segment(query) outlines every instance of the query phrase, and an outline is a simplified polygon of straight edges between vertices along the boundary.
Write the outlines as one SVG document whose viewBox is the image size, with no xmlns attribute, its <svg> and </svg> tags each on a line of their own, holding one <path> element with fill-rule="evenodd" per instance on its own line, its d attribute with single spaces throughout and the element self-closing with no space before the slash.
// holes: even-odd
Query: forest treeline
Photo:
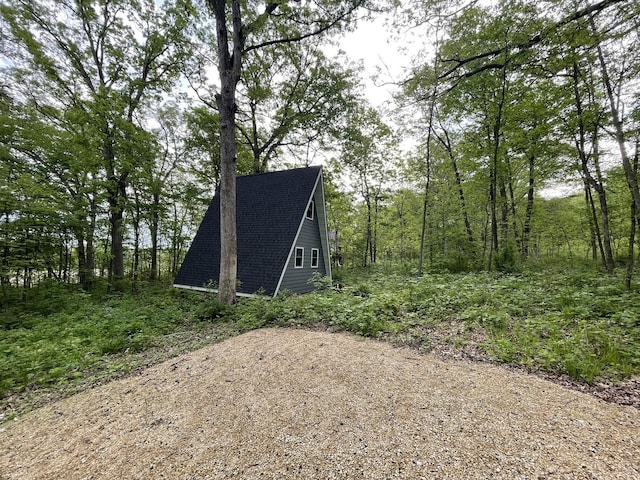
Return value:
<svg viewBox="0 0 640 480">
<path fill-rule="evenodd" d="M 640 206 L 638 184 L 640 29 L 640 1 L 628 0 L 523 2 L 501 1 L 488 6 L 474 2 L 326 0 L 298 2 L 147 0 L 5 0 L 0 7 L 0 277 L 4 304 L 15 293 L 27 297 L 29 289 L 45 278 L 93 289 L 97 277 L 106 278 L 112 290 L 123 290 L 129 282 L 174 275 L 220 178 L 220 132 L 217 31 L 210 5 L 232 3 L 250 24 L 253 43 L 245 49 L 236 93 L 235 124 L 238 175 L 323 162 L 335 263 L 365 265 L 389 262 L 420 273 L 425 270 L 514 272 L 527 262 L 599 262 L 607 272 L 626 267 L 628 288 L 632 285 Z M 398 85 L 394 106 L 383 111 L 366 102 L 359 65 L 352 63 L 334 44 L 340 33 L 378 15 L 387 15 L 390 29 L 411 30 L 421 46 Z M 285 22 L 310 18 L 318 34 L 305 36 Z M 572 186 L 571 194 L 553 198 L 540 192 L 551 186 Z"/>
</svg>

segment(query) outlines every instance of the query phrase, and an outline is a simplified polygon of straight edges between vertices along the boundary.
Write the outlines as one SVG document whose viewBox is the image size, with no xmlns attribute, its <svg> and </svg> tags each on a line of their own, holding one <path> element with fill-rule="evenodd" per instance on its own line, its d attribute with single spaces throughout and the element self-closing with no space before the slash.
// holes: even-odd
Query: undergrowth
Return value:
<svg viewBox="0 0 640 480">
<path fill-rule="evenodd" d="M 420 277 L 406 274 L 357 272 L 344 272 L 340 288 L 327 288 L 301 297 L 285 292 L 274 299 L 244 299 L 235 307 L 220 305 L 213 296 L 181 291 L 158 285 L 138 289 L 138 293 L 115 296 L 81 293 L 56 285 L 46 286 L 25 306 L 4 312 L 0 329 L 0 407 L 32 391 L 70 392 L 126 374 L 134 369 L 239 333 L 266 326 L 279 326 L 332 329 L 372 337 L 403 338 L 405 342 L 428 347 L 433 329 L 447 330 L 453 346 L 465 345 L 473 331 L 483 340 L 478 346 L 495 360 L 536 370 L 566 375 L 590 383 L 603 379 L 613 381 L 640 373 L 640 293 L 624 291 L 622 279 L 589 272 L 530 272 L 520 275 L 474 274 L 433 274 Z"/>
<path fill-rule="evenodd" d="M 535 370 L 567 375 L 592 384 L 597 379 L 618 380 L 640 372 L 640 304 L 637 293 L 623 290 L 621 279 L 581 271 L 568 273 L 531 272 L 523 275 L 469 274 L 437 274 L 420 277 L 390 274 L 367 277 L 361 273 L 345 278 L 345 286 L 340 291 L 330 290 L 302 296 L 287 296 L 273 300 L 245 301 L 239 309 L 242 322 L 255 322 L 255 326 L 272 325 L 313 327 L 319 325 L 372 337 L 418 337 L 416 344 L 429 345 L 428 331 L 436 326 L 448 329 L 453 336 L 450 343 L 457 345 L 467 343 L 466 332 L 477 331 L 487 340 L 478 346 L 495 360 Z"/>
</svg>

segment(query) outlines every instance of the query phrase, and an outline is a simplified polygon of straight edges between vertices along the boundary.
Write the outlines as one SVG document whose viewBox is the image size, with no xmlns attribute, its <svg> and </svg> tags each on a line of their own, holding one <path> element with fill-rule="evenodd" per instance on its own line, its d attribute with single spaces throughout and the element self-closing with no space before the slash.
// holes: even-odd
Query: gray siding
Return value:
<svg viewBox="0 0 640 480">
<path fill-rule="evenodd" d="M 314 290 L 314 286 L 308 283 L 314 272 L 318 272 L 324 276 L 327 274 L 325 267 L 326 263 L 324 258 L 323 247 L 321 243 L 321 238 L 320 225 L 318 219 L 318 210 L 317 206 L 321 204 L 322 199 L 317 188 L 314 197 L 314 218 L 311 220 L 305 217 L 295 245 L 285 271 L 280 288 L 280 291 L 287 289 L 297 293 L 306 293 Z M 304 247 L 304 264 L 303 268 L 294 268 L 295 264 L 295 247 Z M 319 250 L 318 268 L 311 268 L 311 250 L 315 248 Z"/>
</svg>

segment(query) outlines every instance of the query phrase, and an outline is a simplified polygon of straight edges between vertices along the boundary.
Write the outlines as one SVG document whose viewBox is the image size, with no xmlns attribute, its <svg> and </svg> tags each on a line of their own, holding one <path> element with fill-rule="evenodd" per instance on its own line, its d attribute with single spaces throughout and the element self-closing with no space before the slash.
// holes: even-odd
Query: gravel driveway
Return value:
<svg viewBox="0 0 640 480">
<path fill-rule="evenodd" d="M 611 404 L 533 376 L 491 365 L 442 359 L 351 335 L 267 328 L 245 334 L 152 367 L 138 375 L 111 383 L 47 406 L 3 426 L 0 436 L 0 480 L 11 479 L 301 479 L 480 478 L 529 479 L 629 479 L 640 478 L 640 410 Z"/>
</svg>

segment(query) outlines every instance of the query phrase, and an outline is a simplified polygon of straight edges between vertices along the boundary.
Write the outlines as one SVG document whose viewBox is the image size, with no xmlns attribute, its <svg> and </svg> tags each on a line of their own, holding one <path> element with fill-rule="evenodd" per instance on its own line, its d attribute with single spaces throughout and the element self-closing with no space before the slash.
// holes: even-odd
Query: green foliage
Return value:
<svg viewBox="0 0 640 480">
<path fill-rule="evenodd" d="M 11 391 L 17 391 L 64 382 L 72 382 L 82 379 L 91 372 L 106 368 L 121 372 L 128 371 L 132 366 L 125 361 L 117 361 L 116 356 L 140 352 L 156 345 L 163 336 L 179 331 L 189 325 L 189 312 L 193 307 L 191 303 L 174 294 L 167 293 L 166 287 L 147 288 L 145 293 L 115 297 L 92 296 L 84 293 L 62 292 L 59 285 L 40 286 L 39 296 L 0 330 L 0 397 Z"/>
<path fill-rule="evenodd" d="M 448 274 L 433 274 L 420 278 L 390 273 L 384 275 L 368 270 L 342 272 L 344 286 L 340 292 L 332 290 L 301 296 L 285 296 L 272 301 L 264 299 L 243 304 L 245 325 L 314 326 L 318 324 L 366 336 L 408 339 L 413 337 L 424 346 L 433 342 L 423 334 L 434 327 L 450 331 L 451 343 L 459 347 L 468 344 L 468 333 L 476 332 L 486 339 L 478 346 L 494 359 L 536 370 L 568 375 L 590 383 L 599 378 L 619 379 L 640 371 L 640 322 L 640 310 L 635 293 L 629 293 L 606 277 L 587 270 L 578 270 L 567 273 L 539 272 L 514 276 L 483 273 L 458 275 Z"/>
<path fill-rule="evenodd" d="M 519 263 L 518 253 L 514 242 L 509 242 L 499 250 L 495 258 L 496 270 L 499 272 L 509 274 L 518 273 L 521 269 Z"/>
<path fill-rule="evenodd" d="M 615 380 L 640 373 L 640 303 L 635 292 L 628 292 L 621 286 L 623 282 L 587 269 L 562 272 L 552 270 L 527 272 L 517 276 L 485 273 L 463 274 L 433 274 L 420 277 L 373 268 L 362 270 L 341 270 L 343 286 L 339 290 L 329 288 L 304 295 L 285 292 L 272 299 L 265 297 L 243 299 L 234 307 L 222 305 L 212 296 L 148 285 L 135 294 L 116 296 L 75 292 L 54 283 L 42 285 L 36 296 L 22 309 L 16 309 L 0 330 L 0 398 L 39 390 L 71 392 L 80 387 L 120 376 L 136 368 L 192 348 L 253 329 L 267 327 L 319 328 L 350 332 L 367 337 L 383 338 L 427 349 L 444 340 L 450 349 L 478 348 L 494 360 L 554 374 L 565 374 L 582 381 Z"/>
<path fill-rule="evenodd" d="M 197 303 L 193 311 L 194 317 L 202 321 L 209 320 L 232 319 L 235 315 L 235 309 L 228 305 L 221 303 L 218 299 L 217 295 L 213 294 L 205 294 L 203 300 Z"/>
</svg>

